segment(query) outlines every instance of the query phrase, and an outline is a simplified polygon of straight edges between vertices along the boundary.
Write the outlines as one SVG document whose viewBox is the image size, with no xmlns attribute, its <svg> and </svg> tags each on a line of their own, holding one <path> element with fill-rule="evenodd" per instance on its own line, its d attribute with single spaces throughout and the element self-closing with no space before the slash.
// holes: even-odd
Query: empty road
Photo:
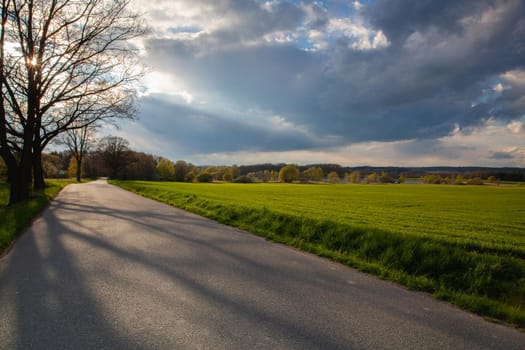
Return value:
<svg viewBox="0 0 525 350">
<path fill-rule="evenodd" d="M 9 253 L 0 259 L 0 349 L 419 349 L 525 349 L 525 334 L 508 327 L 492 323 L 421 293 L 410 292 L 401 287 L 358 272 L 350 268 L 277 244 L 271 243 L 247 233 L 141 197 L 112 186 L 103 181 L 66 187 L 43 213 L 20 238 Z"/>
</svg>

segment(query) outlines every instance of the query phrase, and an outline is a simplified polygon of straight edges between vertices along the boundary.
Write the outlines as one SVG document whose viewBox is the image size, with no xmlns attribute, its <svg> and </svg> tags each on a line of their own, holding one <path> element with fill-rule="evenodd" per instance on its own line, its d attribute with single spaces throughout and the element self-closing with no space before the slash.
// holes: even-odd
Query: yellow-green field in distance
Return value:
<svg viewBox="0 0 525 350">
<path fill-rule="evenodd" d="M 395 185 L 360 185 L 286 184 L 268 183 L 254 184 L 150 182 L 138 181 L 113 181 L 119 186 L 146 196 L 211 218 L 221 222 L 242 228 L 276 241 L 292 245 L 404 284 L 411 288 L 428 291 L 439 297 L 486 316 L 499 319 L 525 327 L 525 186 Z"/>
<path fill-rule="evenodd" d="M 317 185 L 283 184 L 199 184 L 164 182 L 145 182 L 135 181 L 132 186 L 137 190 L 151 192 L 167 199 L 171 197 L 185 197 L 194 195 L 201 199 L 227 206 L 237 206 L 271 210 L 279 213 L 333 221 L 354 225 L 372 227 L 409 235 L 428 235 L 447 240 L 458 239 L 525 250 L 525 187 L 511 186 L 456 186 L 434 185 Z"/>
</svg>

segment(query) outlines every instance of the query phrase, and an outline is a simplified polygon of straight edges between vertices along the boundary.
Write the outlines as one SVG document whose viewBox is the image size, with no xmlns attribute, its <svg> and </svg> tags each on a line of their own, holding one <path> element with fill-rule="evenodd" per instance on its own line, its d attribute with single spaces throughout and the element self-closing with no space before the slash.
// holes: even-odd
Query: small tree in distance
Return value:
<svg viewBox="0 0 525 350">
<path fill-rule="evenodd" d="M 379 175 L 375 172 L 373 172 L 365 177 L 365 183 L 369 184 L 371 183 L 375 183 L 379 182 Z"/>
<path fill-rule="evenodd" d="M 186 176 L 189 171 L 190 166 L 184 161 L 180 160 L 178 160 L 174 165 L 174 173 L 175 181 L 181 182 L 185 181 Z"/>
<path fill-rule="evenodd" d="M 287 183 L 290 183 L 299 179 L 299 172 L 296 166 L 292 165 L 287 165 L 283 167 L 282 167 L 279 172 L 279 181 Z"/>
<path fill-rule="evenodd" d="M 340 178 L 337 172 L 333 171 L 327 175 L 327 179 L 329 183 L 336 184 L 340 182 Z"/>
<path fill-rule="evenodd" d="M 496 184 L 498 185 L 500 184 L 500 180 L 498 179 L 494 176 L 490 176 L 487 178 L 487 182 L 492 184 Z"/>
<path fill-rule="evenodd" d="M 168 160 L 169 159 L 161 158 L 156 167 L 157 174 L 162 178 L 166 180 L 171 180 L 174 178 L 175 174 L 175 167 L 172 161 Z"/>
<path fill-rule="evenodd" d="M 70 176 L 76 176 L 77 182 L 81 182 L 83 167 L 83 162 L 85 154 L 89 151 L 96 141 L 94 135 L 97 125 L 93 124 L 85 125 L 80 127 L 67 130 L 64 135 L 61 143 L 65 144 L 75 159 L 76 163 L 76 174 Z"/>
<path fill-rule="evenodd" d="M 303 172 L 304 176 L 307 181 L 320 181 L 323 179 L 324 175 L 323 170 L 319 167 L 310 167 Z"/>
<path fill-rule="evenodd" d="M 390 183 L 394 182 L 393 178 L 386 172 L 383 171 L 379 177 L 379 181 L 382 183 Z"/>
<path fill-rule="evenodd" d="M 112 179 L 117 179 L 124 175 L 124 171 L 125 169 L 131 161 L 132 156 L 131 151 L 129 148 L 129 142 L 124 138 L 113 136 L 107 136 L 100 140 L 98 147 L 98 153 L 100 157 L 108 176 Z"/>
<path fill-rule="evenodd" d="M 345 176 L 347 181 L 351 183 L 357 184 L 361 182 L 361 173 L 357 170 L 355 170 Z"/>
<path fill-rule="evenodd" d="M 209 183 L 213 182 L 213 176 L 210 174 L 206 172 L 203 172 L 196 176 L 197 181 L 203 183 Z"/>
<path fill-rule="evenodd" d="M 70 177 L 74 177 L 77 175 L 78 171 L 78 165 L 75 157 L 71 155 L 68 167 L 68 176 Z"/>
</svg>

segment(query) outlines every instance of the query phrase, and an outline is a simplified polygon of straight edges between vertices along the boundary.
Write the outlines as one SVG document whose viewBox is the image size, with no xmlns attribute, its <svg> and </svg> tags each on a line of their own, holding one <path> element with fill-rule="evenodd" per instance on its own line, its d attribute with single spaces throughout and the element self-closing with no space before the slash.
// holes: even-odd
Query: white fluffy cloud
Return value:
<svg viewBox="0 0 525 350">
<path fill-rule="evenodd" d="M 355 19 L 347 18 L 334 18 L 329 21 L 327 28 L 327 35 L 335 35 L 337 34 L 342 35 L 350 40 L 350 47 L 359 50 L 368 50 L 385 48 L 390 44 L 385 34 L 380 30 L 375 30 L 367 27 Z"/>
</svg>

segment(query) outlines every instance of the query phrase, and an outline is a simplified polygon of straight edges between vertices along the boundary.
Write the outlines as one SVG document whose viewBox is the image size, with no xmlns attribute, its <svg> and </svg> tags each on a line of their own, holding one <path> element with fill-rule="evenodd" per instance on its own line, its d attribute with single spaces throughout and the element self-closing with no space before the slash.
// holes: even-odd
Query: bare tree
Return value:
<svg viewBox="0 0 525 350">
<path fill-rule="evenodd" d="M 83 161 L 85 155 L 95 143 L 95 134 L 96 124 L 90 125 L 85 125 L 80 128 L 76 128 L 70 129 L 65 132 L 63 137 L 62 142 L 69 150 L 76 161 L 77 167 L 76 174 L 76 178 L 77 182 L 81 182 Z"/>
<path fill-rule="evenodd" d="M 130 0 L 1 0 L 0 67 L 0 154 L 7 165 L 11 181 L 10 204 L 27 198 L 32 178 L 36 189 L 44 186 L 41 158 L 42 150 L 61 133 L 105 120 L 134 117 L 135 85 L 141 73 L 137 68 L 137 50 L 129 43 L 144 32 L 138 17 L 127 10 Z"/>
<path fill-rule="evenodd" d="M 101 139 L 98 145 L 98 149 L 97 151 L 101 159 L 108 176 L 113 179 L 120 178 L 125 175 L 124 171 L 129 164 L 133 161 L 132 153 L 129 147 L 129 143 L 126 139 L 116 136 L 108 136 Z"/>
</svg>

